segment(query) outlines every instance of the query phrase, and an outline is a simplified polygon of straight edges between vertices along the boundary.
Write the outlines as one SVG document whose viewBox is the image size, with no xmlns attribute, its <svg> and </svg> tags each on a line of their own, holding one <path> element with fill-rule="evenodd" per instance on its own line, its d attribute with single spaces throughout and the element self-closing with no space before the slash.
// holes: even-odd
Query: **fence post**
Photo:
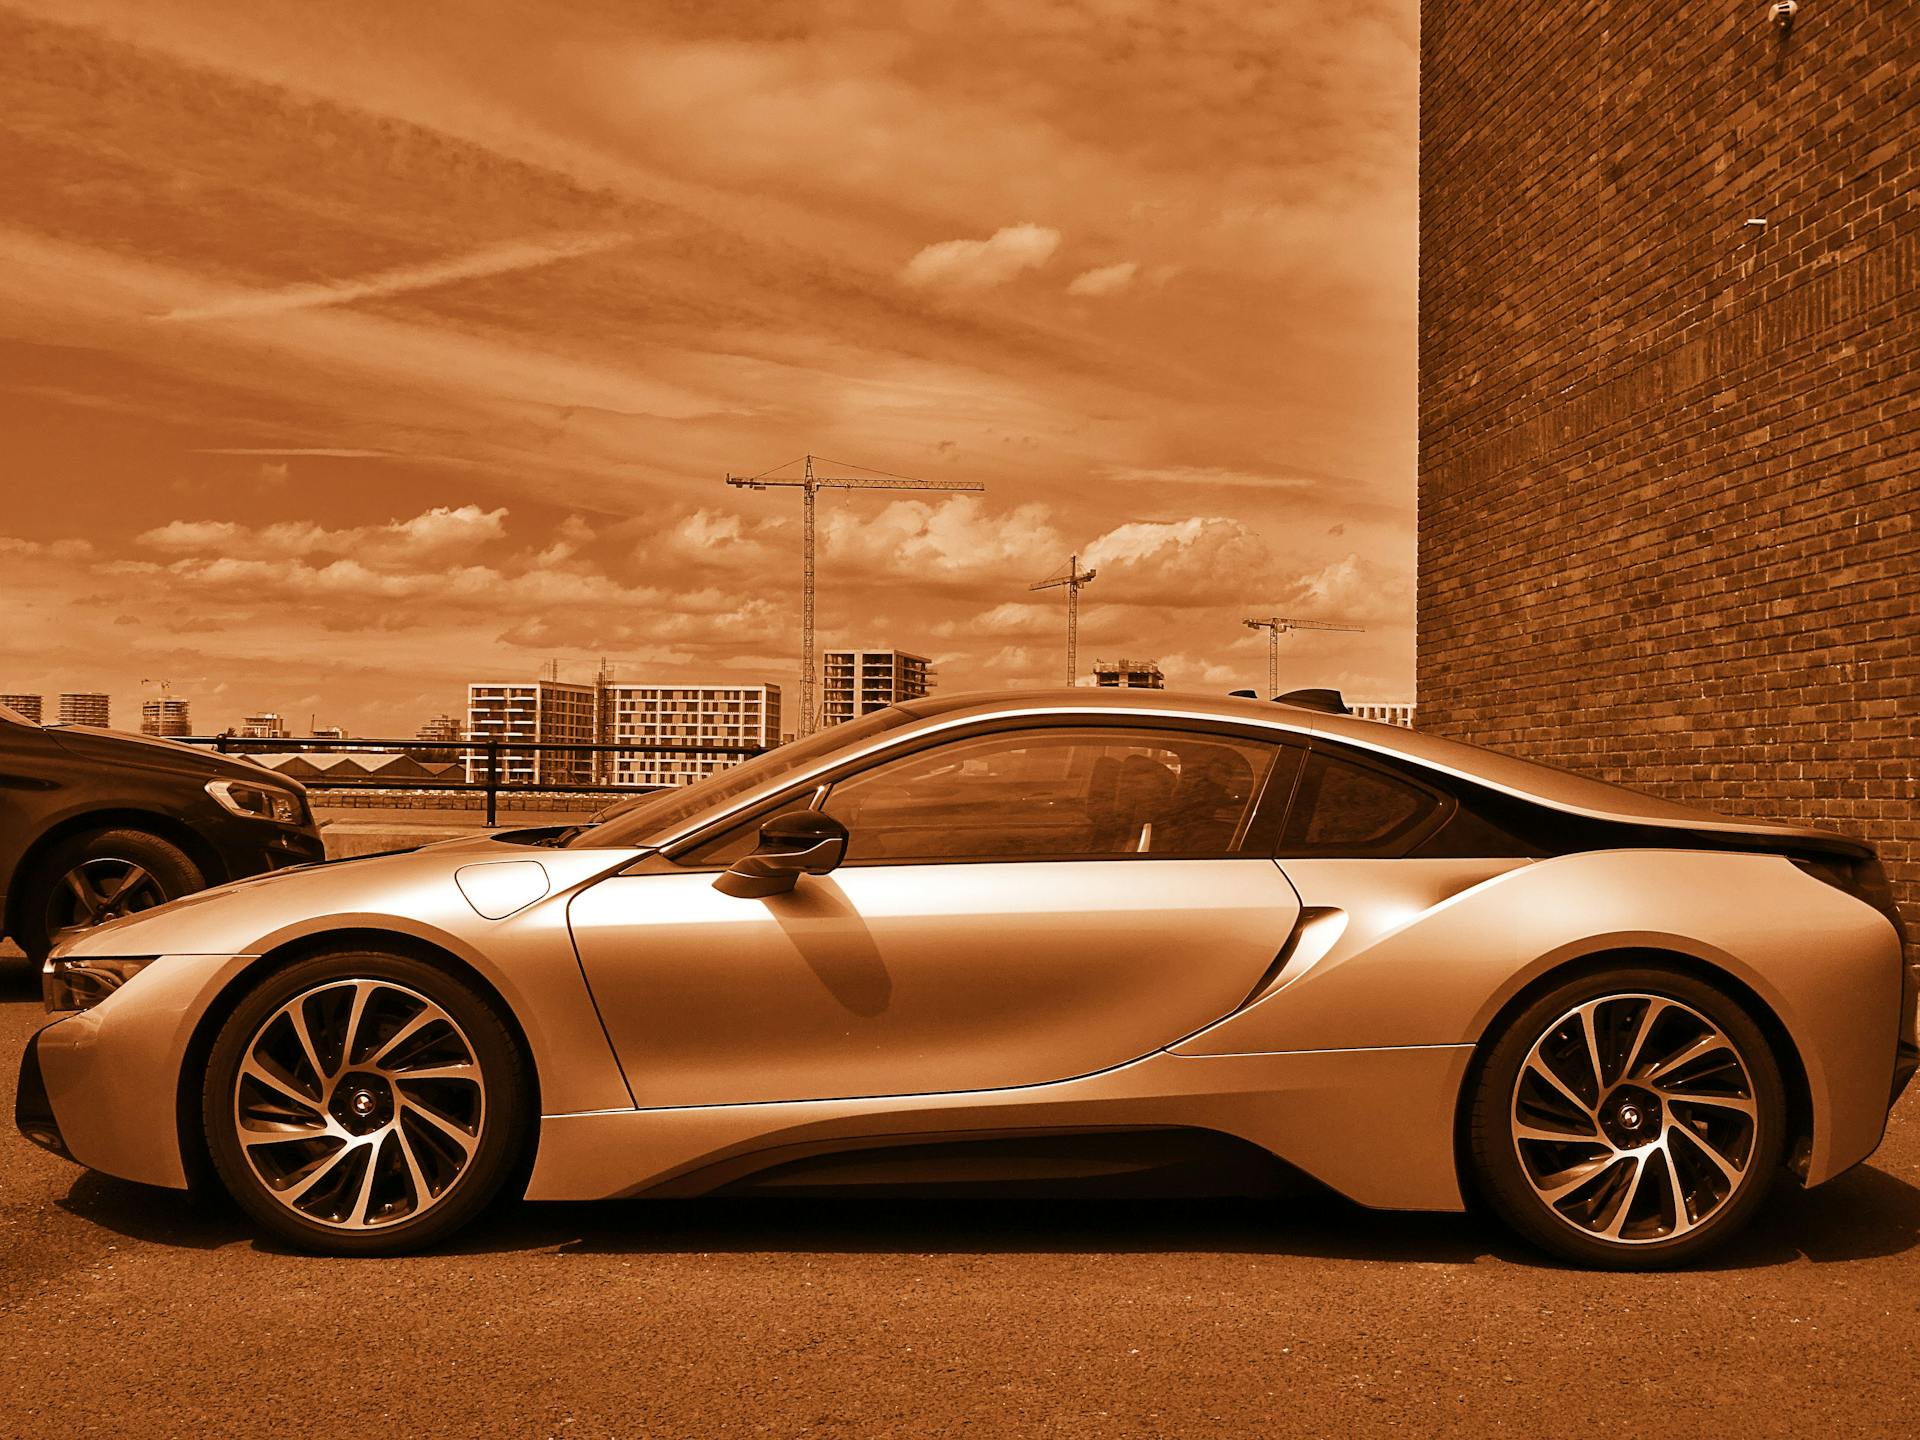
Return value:
<svg viewBox="0 0 1920 1440">
<path fill-rule="evenodd" d="M 487 759 L 486 825 L 492 827 L 496 825 L 496 803 L 498 787 L 498 739 L 490 739 L 487 743 Z"/>
</svg>

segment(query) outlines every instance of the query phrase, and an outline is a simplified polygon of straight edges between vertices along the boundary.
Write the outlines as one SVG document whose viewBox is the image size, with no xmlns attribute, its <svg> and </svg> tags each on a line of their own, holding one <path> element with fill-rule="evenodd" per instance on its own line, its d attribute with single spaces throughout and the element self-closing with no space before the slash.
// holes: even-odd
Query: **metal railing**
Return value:
<svg viewBox="0 0 1920 1440">
<path fill-rule="evenodd" d="M 764 752 L 761 746 L 643 744 L 608 742 L 546 742 L 485 738 L 450 741 L 381 738 L 277 737 L 217 735 L 171 737 L 182 743 L 210 748 L 221 754 L 242 755 L 318 752 L 403 753 L 417 759 L 423 754 L 449 756 L 450 760 L 421 763 L 452 763 L 456 768 L 439 776 L 327 775 L 286 775 L 310 790 L 396 790 L 481 792 L 485 795 L 486 824 L 495 825 L 500 794 L 537 794 L 640 795 L 668 786 L 540 777 L 538 772 L 548 769 L 538 757 L 557 754 L 583 763 L 588 776 L 595 770 L 592 757 L 605 754 L 632 757 L 714 757 L 736 763 Z M 531 780 L 514 778 L 507 768 L 531 756 L 537 777 Z"/>
</svg>

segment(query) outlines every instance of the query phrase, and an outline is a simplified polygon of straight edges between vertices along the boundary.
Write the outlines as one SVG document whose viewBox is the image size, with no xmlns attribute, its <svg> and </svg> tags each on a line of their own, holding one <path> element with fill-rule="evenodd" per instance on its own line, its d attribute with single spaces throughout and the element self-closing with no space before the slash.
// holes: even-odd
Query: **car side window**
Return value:
<svg viewBox="0 0 1920 1440">
<path fill-rule="evenodd" d="M 1432 792 L 1386 773 L 1317 750 L 1307 758 L 1279 845 L 1279 854 L 1286 856 L 1380 855 L 1393 853 L 1396 846 L 1432 819 L 1445 802 Z"/>
<path fill-rule="evenodd" d="M 1282 746 L 1222 733 L 1141 728 L 1056 726 L 998 733 L 949 742 L 882 764 L 834 783 L 822 807 L 850 830 L 849 863 L 1117 857 L 1189 858 L 1244 853 L 1262 791 Z"/>
</svg>

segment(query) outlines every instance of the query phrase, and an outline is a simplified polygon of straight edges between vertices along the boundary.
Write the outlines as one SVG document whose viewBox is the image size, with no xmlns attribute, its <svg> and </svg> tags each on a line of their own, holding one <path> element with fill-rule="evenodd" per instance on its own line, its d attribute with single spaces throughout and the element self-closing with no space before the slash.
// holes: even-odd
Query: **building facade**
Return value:
<svg viewBox="0 0 1920 1440">
<path fill-rule="evenodd" d="M 29 720 L 39 723 L 43 718 L 43 697 L 38 694 L 0 694 L 0 705 L 12 710 Z"/>
<path fill-rule="evenodd" d="M 1877 844 L 1911 927 L 1920 934 L 1920 536 L 1920 212 L 1911 198 L 1920 187 L 1920 29 L 1905 6 L 1807 3 L 1783 26 L 1766 5 L 1697 0 L 1628 8 L 1531 0 L 1481 6 L 1425 0 L 1421 29 L 1420 414 L 1417 695 L 1421 726 L 1722 810 L 1836 827 Z"/>
<path fill-rule="evenodd" d="M 1165 680 L 1156 660 L 1130 660 L 1123 658 L 1115 661 L 1096 660 L 1093 671 L 1096 687 L 1117 688 L 1142 688 L 1158 690 L 1165 688 Z"/>
<path fill-rule="evenodd" d="M 59 723 L 106 727 L 110 726 L 110 698 L 106 693 L 92 692 L 70 692 L 59 695 L 57 713 Z"/>
<path fill-rule="evenodd" d="M 190 715 L 190 702 L 185 698 L 177 696 L 163 696 L 158 698 L 143 701 L 140 733 L 153 736 L 170 737 L 188 736 L 193 733 Z"/>
<path fill-rule="evenodd" d="M 933 671 L 929 658 L 898 650 L 866 649 L 828 649 L 823 655 L 822 725 L 841 724 L 897 702 L 925 696 L 930 691 Z"/>
<path fill-rule="evenodd" d="M 594 687 L 544 679 L 532 682 L 478 682 L 468 685 L 467 740 L 591 746 L 595 738 Z M 594 772 L 593 751 L 545 751 L 505 748 L 497 753 L 497 779 L 504 784 L 591 784 Z M 489 772 L 489 751 L 468 749 L 463 756 L 469 781 L 485 781 Z"/>
<path fill-rule="evenodd" d="M 291 733 L 282 716 L 275 712 L 263 712 L 245 717 L 239 732 L 242 738 L 287 738 Z"/>
<path fill-rule="evenodd" d="M 780 743 L 781 691 L 777 685 L 648 685 L 613 682 L 602 687 L 610 721 L 605 728 L 613 744 L 635 748 L 614 750 L 607 783 L 640 786 L 682 785 L 715 773 Z M 712 746 L 720 753 L 693 753 Z"/>
<path fill-rule="evenodd" d="M 1345 702 L 1350 712 L 1358 718 L 1410 728 L 1414 726 L 1415 703 L 1406 701 L 1349 701 Z"/>
</svg>

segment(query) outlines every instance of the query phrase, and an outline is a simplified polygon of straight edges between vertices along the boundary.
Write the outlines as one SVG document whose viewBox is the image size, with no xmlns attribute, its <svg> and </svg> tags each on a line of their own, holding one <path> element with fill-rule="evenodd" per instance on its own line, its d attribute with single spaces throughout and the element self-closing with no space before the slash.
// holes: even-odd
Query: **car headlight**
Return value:
<svg viewBox="0 0 1920 1440">
<path fill-rule="evenodd" d="M 158 957 L 104 958 L 56 957 L 48 959 L 43 965 L 42 986 L 45 1009 L 50 1012 L 85 1010 L 99 1004 Z"/>
<path fill-rule="evenodd" d="M 267 820 L 288 825 L 300 825 L 305 821 L 304 807 L 299 796 L 284 789 L 224 778 L 207 781 L 205 788 L 207 793 L 224 808 L 236 815 Z"/>
</svg>

